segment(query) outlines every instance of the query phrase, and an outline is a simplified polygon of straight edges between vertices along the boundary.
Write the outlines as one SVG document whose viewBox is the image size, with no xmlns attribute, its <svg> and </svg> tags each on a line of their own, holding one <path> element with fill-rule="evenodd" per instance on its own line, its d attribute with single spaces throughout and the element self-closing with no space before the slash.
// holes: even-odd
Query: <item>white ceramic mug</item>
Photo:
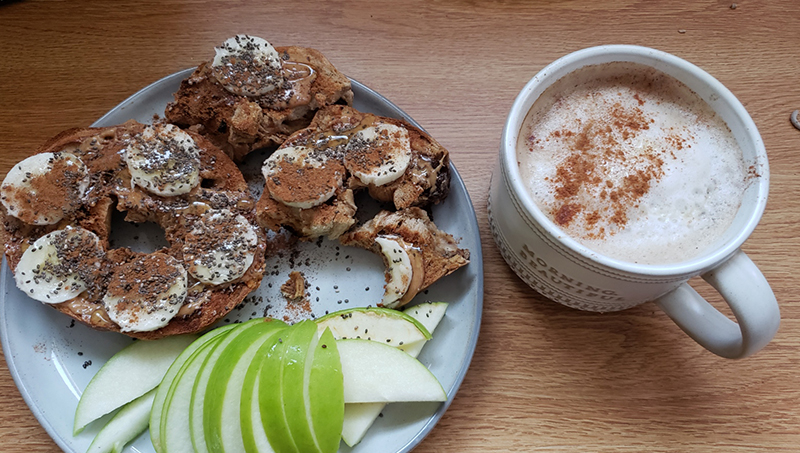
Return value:
<svg viewBox="0 0 800 453">
<path fill-rule="evenodd" d="M 499 164 L 493 175 L 489 197 L 489 217 L 492 233 L 504 258 L 515 272 L 530 286 L 548 298 L 574 308 L 602 312 L 616 311 L 653 301 L 689 335 L 708 350 L 726 358 L 742 358 L 757 352 L 773 338 L 779 326 L 780 314 L 775 296 L 759 269 L 739 248 L 759 222 L 767 201 L 769 178 L 767 156 L 762 140 L 752 119 L 734 95 L 718 81 L 697 66 L 670 54 L 644 47 L 624 45 L 610 45 L 579 50 L 550 64 L 533 77 L 516 98 L 505 124 L 501 142 Z M 652 67 L 681 81 L 708 103 L 727 124 L 742 149 L 746 168 L 752 167 L 757 175 L 745 191 L 741 206 L 732 224 L 712 249 L 702 255 L 680 263 L 665 265 L 644 265 L 621 261 L 596 253 L 569 237 L 540 210 L 524 186 L 516 158 L 518 137 L 526 115 L 539 96 L 557 80 L 582 67 L 619 61 L 638 63 Z M 686 281 L 698 274 L 717 290 L 729 305 L 738 323 L 731 321 L 701 297 Z"/>
</svg>

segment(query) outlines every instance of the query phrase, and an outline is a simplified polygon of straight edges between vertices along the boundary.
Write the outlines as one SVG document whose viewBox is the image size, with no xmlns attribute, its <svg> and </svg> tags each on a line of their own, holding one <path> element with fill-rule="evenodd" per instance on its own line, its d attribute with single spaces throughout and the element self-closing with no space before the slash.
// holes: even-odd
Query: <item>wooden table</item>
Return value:
<svg viewBox="0 0 800 453">
<path fill-rule="evenodd" d="M 797 239 L 800 235 L 800 132 L 790 125 L 789 113 L 800 106 L 800 9 L 796 1 L 622 1 L 501 1 L 329 2 L 323 5 L 285 1 L 82 1 L 13 1 L 0 4 L 0 175 L 61 129 L 87 125 L 135 91 L 160 78 L 210 58 L 212 47 L 238 32 L 262 36 L 279 46 L 293 44 L 320 49 L 340 70 L 380 92 L 404 109 L 449 149 L 474 201 L 482 233 L 485 273 L 485 304 L 481 336 L 469 372 L 450 409 L 417 451 L 626 451 L 726 452 L 739 451 L 798 451 L 800 447 L 800 310 L 795 284 L 800 261 Z M 781 305 L 783 323 L 774 341 L 756 356 L 738 362 L 717 358 L 694 343 L 651 303 L 617 314 L 588 314 L 551 303 L 525 286 L 504 263 L 488 231 L 486 209 L 487 192 L 505 116 L 519 89 L 544 65 L 573 50 L 605 43 L 641 44 L 670 52 L 701 66 L 728 86 L 746 106 L 761 131 L 771 162 L 771 198 L 761 223 L 744 248 L 770 281 Z M 3 361 L 0 365 L 0 452 L 54 451 L 58 449 L 26 407 Z"/>
</svg>

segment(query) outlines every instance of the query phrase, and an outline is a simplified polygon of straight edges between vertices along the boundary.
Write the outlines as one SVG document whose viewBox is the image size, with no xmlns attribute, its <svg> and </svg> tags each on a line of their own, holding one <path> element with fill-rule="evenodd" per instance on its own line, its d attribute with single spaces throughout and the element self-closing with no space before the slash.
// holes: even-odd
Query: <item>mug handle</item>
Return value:
<svg viewBox="0 0 800 453">
<path fill-rule="evenodd" d="M 743 358 L 753 354 L 768 344 L 778 330 L 780 319 L 779 307 L 773 292 L 762 273 L 744 252 L 738 250 L 725 263 L 700 276 L 719 292 L 731 309 L 738 323 L 732 321 L 712 306 L 687 283 L 660 297 L 655 302 L 679 327 L 698 343 L 713 353 L 726 358 Z"/>
</svg>

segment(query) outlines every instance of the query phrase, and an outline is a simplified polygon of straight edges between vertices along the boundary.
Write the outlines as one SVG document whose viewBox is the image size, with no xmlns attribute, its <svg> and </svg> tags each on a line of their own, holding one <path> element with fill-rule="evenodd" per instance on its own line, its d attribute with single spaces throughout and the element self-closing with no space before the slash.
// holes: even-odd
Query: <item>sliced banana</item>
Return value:
<svg viewBox="0 0 800 453">
<path fill-rule="evenodd" d="M 233 213 L 226 209 L 209 209 L 195 223 L 192 229 L 184 238 L 184 261 L 188 266 L 189 273 L 202 282 L 214 285 L 218 285 L 232 281 L 242 276 L 252 264 L 258 247 L 258 237 L 256 228 L 242 215 Z"/>
<path fill-rule="evenodd" d="M 112 321 L 117 324 L 122 332 L 144 332 L 156 330 L 167 325 L 172 318 L 176 316 L 186 298 L 188 280 L 186 271 L 179 261 L 171 256 L 158 252 L 139 257 L 118 267 L 108 284 L 103 303 Z"/>
<path fill-rule="evenodd" d="M 380 123 L 358 131 L 350 140 L 346 148 L 344 161 L 347 169 L 365 184 L 371 184 L 375 186 L 382 186 L 398 179 L 404 174 L 411 161 L 412 154 L 408 131 L 404 128 L 392 124 Z"/>
<path fill-rule="evenodd" d="M 179 195 L 187 193 L 199 184 L 200 154 L 199 149 L 191 136 L 172 124 L 164 124 L 152 126 L 148 125 L 141 134 L 133 138 L 130 144 L 124 150 L 124 158 L 130 170 L 133 185 L 137 185 L 152 193 L 166 197 Z"/>
<path fill-rule="evenodd" d="M 64 302 L 74 298 L 86 290 L 90 280 L 89 276 L 91 272 L 96 271 L 100 264 L 98 257 L 103 253 L 98 237 L 92 232 L 80 227 L 67 227 L 64 229 L 53 231 L 41 237 L 26 249 L 17 265 L 14 273 L 17 287 L 30 297 L 41 302 L 53 304 Z"/>
<path fill-rule="evenodd" d="M 271 44 L 262 38 L 245 35 L 237 35 L 228 39 L 219 47 L 215 48 L 216 54 L 211 66 L 213 75 L 225 89 L 235 94 L 245 96 L 260 96 L 276 89 L 283 83 L 282 64 L 279 54 Z"/>
<path fill-rule="evenodd" d="M 386 267 L 385 275 L 386 279 L 385 291 L 382 306 L 389 308 L 395 308 L 403 305 L 412 299 L 419 291 L 424 275 L 424 270 L 421 265 L 421 257 L 419 251 L 398 237 L 381 235 L 376 237 L 375 241 L 378 245 L 383 256 Z"/>
<path fill-rule="evenodd" d="M 261 170 L 266 180 L 266 186 L 272 198 L 288 206 L 303 209 L 307 209 L 320 205 L 331 198 L 343 185 L 345 174 L 344 167 L 333 149 L 316 150 L 306 146 L 291 146 L 276 150 L 265 162 Z"/>
<path fill-rule="evenodd" d="M 67 214 L 75 210 L 80 205 L 89 185 L 88 169 L 80 158 L 69 152 L 47 153 L 30 156 L 12 168 L 8 173 L 0 187 L 0 200 L 10 214 L 28 224 L 45 225 L 58 223 Z"/>
</svg>

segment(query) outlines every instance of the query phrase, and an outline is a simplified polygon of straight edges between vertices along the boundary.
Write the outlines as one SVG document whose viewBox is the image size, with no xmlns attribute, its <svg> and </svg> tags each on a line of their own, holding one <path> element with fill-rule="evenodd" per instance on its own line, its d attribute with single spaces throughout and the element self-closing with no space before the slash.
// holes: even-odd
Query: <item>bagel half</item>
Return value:
<svg viewBox="0 0 800 453">
<path fill-rule="evenodd" d="M 10 215 L 4 206 L 0 206 L 0 216 L 3 222 L 2 237 L 9 266 L 15 272 L 23 254 L 36 240 L 48 233 L 68 227 L 80 227 L 92 232 L 98 237 L 102 253 L 95 266 L 85 291 L 67 302 L 48 305 L 95 329 L 120 332 L 135 338 L 150 339 L 201 331 L 223 317 L 260 285 L 264 271 L 266 239 L 260 228 L 253 228 L 257 235 L 252 262 L 240 277 L 221 284 L 202 283 L 189 273 L 187 295 L 177 314 L 166 326 L 150 331 L 122 331 L 119 325 L 112 321 L 103 303 L 105 292 L 117 269 L 142 258 L 145 254 L 125 248 L 111 248 L 109 242 L 112 208 L 126 213 L 125 220 L 133 222 L 153 221 L 163 228 L 169 246 L 155 252 L 168 255 L 179 262 L 184 262 L 184 244 L 188 233 L 202 215 L 210 210 L 226 210 L 235 215 L 240 215 L 255 226 L 254 203 L 240 170 L 227 155 L 199 134 L 188 132 L 199 150 L 199 183 L 186 194 L 167 197 L 156 195 L 132 183 L 130 170 L 123 157 L 123 149 L 139 136 L 146 126 L 132 120 L 118 126 L 103 128 L 78 128 L 64 131 L 41 146 L 35 153 L 67 151 L 81 158 L 89 171 L 90 185 L 79 207 L 68 212 L 61 221 L 52 225 L 29 225 Z"/>
<path fill-rule="evenodd" d="M 302 190 L 308 190 L 317 181 L 327 180 L 329 175 L 319 178 L 298 173 L 296 169 L 290 168 L 277 178 L 285 177 L 280 184 L 265 174 L 266 186 L 258 202 L 256 210 L 259 224 L 274 231 L 286 226 L 303 239 L 313 239 L 324 235 L 334 240 L 355 224 L 356 207 L 353 201 L 353 193 L 366 190 L 372 198 L 382 202 L 392 203 L 397 210 L 412 207 L 424 207 L 443 201 L 449 192 L 450 177 L 448 151 L 425 132 L 402 120 L 361 112 L 350 106 L 334 105 L 320 109 L 309 126 L 292 134 L 275 153 L 288 148 L 305 148 L 316 154 L 324 155 L 331 167 L 345 168 L 354 153 L 353 143 L 357 141 L 359 132 L 377 125 L 389 125 L 405 131 L 402 139 L 410 147 L 407 168 L 392 181 L 381 185 L 363 181 L 349 169 L 345 171 L 339 186 L 329 188 L 330 198 L 312 207 L 298 207 L 286 203 L 283 195 L 276 192 L 292 182 Z M 325 191 L 314 187 L 315 193 Z M 265 166 L 265 173 L 270 170 Z"/>
<path fill-rule="evenodd" d="M 265 95 L 253 97 L 235 94 L 225 89 L 212 74 L 210 62 L 201 63 L 191 76 L 182 82 L 180 88 L 174 95 L 174 101 L 166 107 L 165 116 L 168 121 L 184 128 L 190 127 L 208 138 L 236 161 L 241 161 L 251 150 L 278 145 L 294 132 L 308 126 L 315 112 L 320 108 L 337 103 L 352 103 L 353 95 L 349 79 L 341 73 L 317 50 L 303 47 L 275 47 L 283 63 L 283 72 L 289 84 Z"/>
</svg>

